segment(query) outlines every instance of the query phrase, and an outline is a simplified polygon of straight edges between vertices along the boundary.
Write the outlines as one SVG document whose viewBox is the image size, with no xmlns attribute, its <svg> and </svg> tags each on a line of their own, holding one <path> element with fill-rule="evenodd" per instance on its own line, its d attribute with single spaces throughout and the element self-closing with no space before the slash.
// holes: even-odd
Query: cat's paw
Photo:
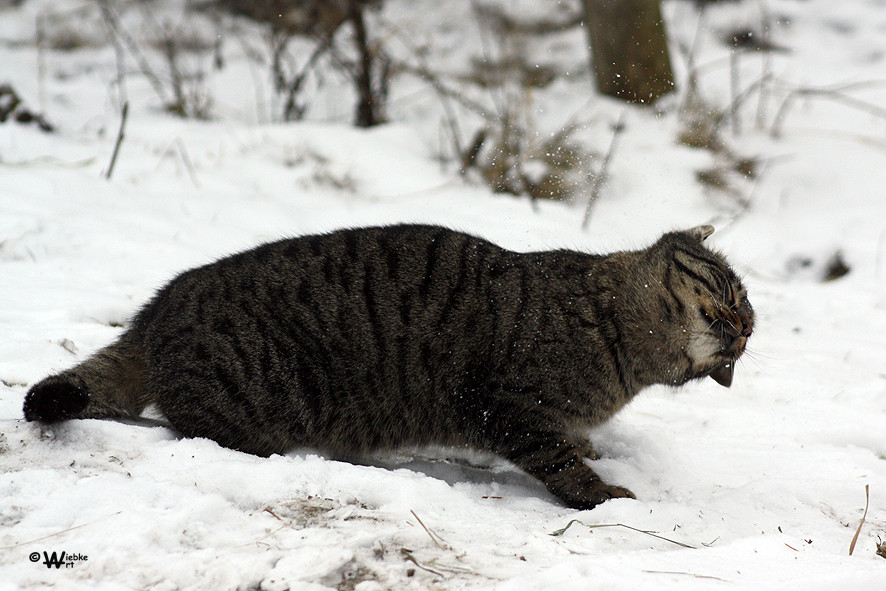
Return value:
<svg viewBox="0 0 886 591">
<path fill-rule="evenodd" d="M 611 485 L 604 485 L 603 492 L 607 499 L 614 498 L 623 498 L 636 499 L 635 494 L 627 488 Z"/>
<path fill-rule="evenodd" d="M 590 440 L 584 439 L 578 441 L 576 445 L 577 448 L 582 457 L 588 460 L 595 460 L 599 459 L 596 453 Z"/>
<path fill-rule="evenodd" d="M 89 401 L 88 393 L 83 389 L 57 376 L 52 376 L 33 386 L 28 392 L 25 398 L 23 408 L 24 417 L 28 421 L 53 422 L 74 418 L 85 409 Z"/>
<path fill-rule="evenodd" d="M 621 498 L 636 499 L 636 495 L 626 488 L 612 485 L 608 485 L 601 482 L 591 488 L 582 490 L 579 494 L 575 494 L 567 496 L 562 496 L 561 499 L 566 505 L 572 508 L 582 510 L 589 510 L 606 501 L 612 499 Z"/>
</svg>

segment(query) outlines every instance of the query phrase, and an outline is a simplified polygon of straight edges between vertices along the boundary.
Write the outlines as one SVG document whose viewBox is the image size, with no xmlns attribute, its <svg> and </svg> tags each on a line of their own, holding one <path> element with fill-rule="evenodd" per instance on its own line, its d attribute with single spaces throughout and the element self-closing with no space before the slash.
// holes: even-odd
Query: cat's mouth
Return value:
<svg viewBox="0 0 886 591">
<path fill-rule="evenodd" d="M 735 362 L 734 360 L 730 360 L 730 361 L 717 367 L 708 374 L 712 378 L 719 384 L 725 387 L 730 387 L 732 382 Z"/>
<path fill-rule="evenodd" d="M 719 335 L 721 348 L 716 356 L 724 360 L 712 370 L 709 374 L 717 383 L 725 387 L 731 386 L 736 361 L 744 352 L 751 331 L 750 326 L 748 326 L 740 333 L 731 327 L 728 329 L 721 329 Z"/>
<path fill-rule="evenodd" d="M 719 384 L 725 387 L 731 387 L 736 360 L 744 353 L 749 338 L 753 330 L 753 321 L 750 315 L 742 308 L 723 310 L 717 318 L 711 319 L 709 330 L 716 334 L 719 341 L 720 348 L 715 357 L 720 362 L 707 374 Z"/>
</svg>

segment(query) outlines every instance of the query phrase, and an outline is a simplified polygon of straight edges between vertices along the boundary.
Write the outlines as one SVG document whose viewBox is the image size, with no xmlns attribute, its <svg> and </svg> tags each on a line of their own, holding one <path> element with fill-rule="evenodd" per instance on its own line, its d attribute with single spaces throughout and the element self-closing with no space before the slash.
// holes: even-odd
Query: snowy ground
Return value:
<svg viewBox="0 0 886 591">
<path fill-rule="evenodd" d="M 147 85 L 134 75 L 128 89 L 132 105 L 125 142 L 112 181 L 103 179 L 119 117 L 109 85 L 116 68 L 112 49 L 103 45 L 41 55 L 33 45 L 35 16 L 59 3 L 31 1 L 18 8 L 0 3 L 0 83 L 11 82 L 29 105 L 59 125 L 55 134 L 8 122 L 0 128 L 0 589 L 331 589 L 783 589 L 886 589 L 886 561 L 875 553 L 886 524 L 886 119 L 833 96 L 809 96 L 789 109 L 780 139 L 767 134 L 790 84 L 818 88 L 852 84 L 843 95 L 886 109 L 886 4 L 881 0 L 744 2 L 710 10 L 696 45 L 706 99 L 721 107 L 730 101 L 728 50 L 714 38 L 736 23 L 755 26 L 765 11 L 775 20 L 772 41 L 790 50 L 773 54 L 772 69 L 779 79 L 765 107 L 745 102 L 743 135 L 727 138 L 734 151 L 770 162 L 758 181 L 734 184 L 752 202 L 746 210 L 695 183 L 695 171 L 716 162 L 709 152 L 678 146 L 679 113 L 630 111 L 606 188 L 586 233 L 581 231 L 582 204 L 531 203 L 468 184 L 436 160 L 439 131 L 430 100 L 395 101 L 399 123 L 364 132 L 347 125 L 351 106 L 332 102 L 327 120 L 284 125 L 262 122 L 251 83 L 216 79 L 217 115 L 211 122 L 188 122 L 160 113 Z M 20 407 L 28 385 L 54 370 L 67 367 L 113 339 L 132 312 L 175 272 L 269 239 L 348 226 L 401 221 L 435 222 L 478 233 L 516 250 L 565 246 L 596 251 L 643 246 L 665 230 L 712 221 L 719 227 L 711 239 L 745 275 L 759 319 L 751 346 L 728 391 L 709 380 L 677 390 L 649 389 L 609 424 L 592 433 L 601 475 L 636 492 L 638 500 L 613 500 L 585 513 L 563 508 L 535 481 L 496 457 L 434 449 L 364 459 L 359 465 L 326 459 L 307 449 L 263 459 L 220 448 L 208 440 L 183 440 L 163 427 L 80 420 L 49 428 L 23 422 Z M 588 78 L 578 75 L 543 104 L 549 114 L 581 107 L 594 150 L 606 150 L 608 128 L 624 107 L 602 99 L 587 102 Z M 664 2 L 674 48 L 695 40 L 698 16 L 689 2 Z M 839 249 L 852 271 L 826 284 L 819 280 L 827 259 Z M 742 59 L 743 86 L 760 76 L 763 60 L 753 54 Z M 43 552 L 85 556 L 57 569 L 44 566 Z M 852 557 L 847 552 L 864 510 L 867 484 L 871 503 Z M 391 18 L 409 11 L 409 3 L 387 0 Z M 621 523 L 668 539 L 621 527 L 587 527 Z"/>
</svg>

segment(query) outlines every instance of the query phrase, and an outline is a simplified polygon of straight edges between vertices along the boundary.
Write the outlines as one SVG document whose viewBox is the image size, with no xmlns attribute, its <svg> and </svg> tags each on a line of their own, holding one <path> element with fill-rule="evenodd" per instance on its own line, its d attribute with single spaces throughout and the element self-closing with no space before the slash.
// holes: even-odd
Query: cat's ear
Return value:
<svg viewBox="0 0 886 591">
<path fill-rule="evenodd" d="M 692 237 L 700 242 L 703 241 L 715 231 L 714 227 L 710 225 L 701 225 L 685 231 Z"/>
</svg>

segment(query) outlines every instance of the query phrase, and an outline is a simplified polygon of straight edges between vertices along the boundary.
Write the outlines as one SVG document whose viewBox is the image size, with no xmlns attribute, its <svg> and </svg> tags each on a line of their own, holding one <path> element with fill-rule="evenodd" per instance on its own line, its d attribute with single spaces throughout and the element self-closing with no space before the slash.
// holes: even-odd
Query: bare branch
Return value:
<svg viewBox="0 0 886 591">
<path fill-rule="evenodd" d="M 586 208 L 582 224 L 582 229 L 587 229 L 590 220 L 592 209 L 599 197 L 603 184 L 607 180 L 609 167 L 612 158 L 616 148 L 619 137 L 624 129 L 625 112 L 623 111 L 617 122 L 613 127 L 613 132 L 610 144 L 599 171 L 594 178 L 593 183 Z"/>
<path fill-rule="evenodd" d="M 122 107 L 121 120 L 115 144 L 109 166 L 105 176 L 106 179 L 110 180 L 115 166 L 118 155 L 124 136 L 126 122 L 127 120 L 129 103 L 125 102 Z"/>
</svg>

